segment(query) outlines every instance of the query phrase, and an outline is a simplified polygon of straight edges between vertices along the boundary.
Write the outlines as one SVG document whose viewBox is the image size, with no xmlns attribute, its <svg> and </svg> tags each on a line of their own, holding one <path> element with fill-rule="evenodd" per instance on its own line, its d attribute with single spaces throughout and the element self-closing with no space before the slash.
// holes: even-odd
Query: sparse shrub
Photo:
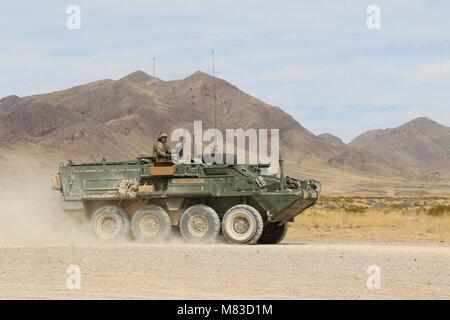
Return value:
<svg viewBox="0 0 450 320">
<path fill-rule="evenodd" d="M 390 205 L 389 203 L 389 208 L 393 210 L 397 210 L 400 211 L 406 208 L 404 204 L 402 203 L 391 203 Z"/>
<path fill-rule="evenodd" d="M 450 213 L 450 205 L 446 204 L 434 204 L 433 206 L 429 207 L 426 211 L 427 214 L 433 216 L 441 216 L 447 213 Z"/>
<path fill-rule="evenodd" d="M 350 213 L 363 213 L 367 211 L 368 207 L 355 205 L 349 204 L 343 207 L 344 211 Z"/>
<path fill-rule="evenodd" d="M 415 208 L 416 213 L 419 214 L 425 214 L 427 213 L 427 209 L 423 206 L 419 206 Z"/>
<path fill-rule="evenodd" d="M 414 204 L 415 207 L 422 207 L 424 203 L 423 201 L 416 201 Z"/>
</svg>

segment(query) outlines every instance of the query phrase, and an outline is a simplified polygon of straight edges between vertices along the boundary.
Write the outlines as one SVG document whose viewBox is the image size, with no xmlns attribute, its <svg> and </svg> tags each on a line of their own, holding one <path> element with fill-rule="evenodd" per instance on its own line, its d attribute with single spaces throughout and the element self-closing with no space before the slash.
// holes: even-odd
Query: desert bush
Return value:
<svg viewBox="0 0 450 320">
<path fill-rule="evenodd" d="M 348 204 L 343 207 L 343 208 L 345 212 L 350 213 L 363 213 L 367 211 L 368 207 L 366 206 L 356 205 Z"/>
<path fill-rule="evenodd" d="M 450 213 L 450 205 L 446 204 L 434 204 L 426 210 L 426 212 L 428 215 L 435 216 L 441 216 L 447 213 Z"/>
<path fill-rule="evenodd" d="M 389 209 L 392 210 L 396 210 L 400 211 L 406 208 L 406 206 L 402 203 L 390 203 L 388 206 Z"/>
</svg>

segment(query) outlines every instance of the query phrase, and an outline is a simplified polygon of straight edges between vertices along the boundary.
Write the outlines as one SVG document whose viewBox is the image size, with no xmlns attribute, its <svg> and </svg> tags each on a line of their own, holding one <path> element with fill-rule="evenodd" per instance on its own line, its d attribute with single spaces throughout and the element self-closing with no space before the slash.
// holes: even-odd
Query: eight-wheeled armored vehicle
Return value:
<svg viewBox="0 0 450 320">
<path fill-rule="evenodd" d="M 177 164 L 168 161 L 158 162 L 154 157 L 140 156 L 136 160 L 123 162 L 105 162 L 76 164 L 71 161 L 60 165 L 59 172 L 52 176 L 53 189 L 59 190 L 62 195 L 61 208 L 69 214 L 81 210 L 90 220 L 96 236 L 101 239 L 114 239 L 131 235 L 136 240 L 145 242 L 165 241 L 175 229 L 179 230 L 183 238 L 190 242 L 212 242 L 221 232 L 229 242 L 243 244 L 274 244 L 280 242 L 286 234 L 289 221 L 311 206 L 318 200 L 320 192 L 320 183 L 312 180 L 303 181 L 284 176 L 282 159 L 280 162 L 280 176 L 265 173 L 268 165 L 187 163 Z"/>
</svg>

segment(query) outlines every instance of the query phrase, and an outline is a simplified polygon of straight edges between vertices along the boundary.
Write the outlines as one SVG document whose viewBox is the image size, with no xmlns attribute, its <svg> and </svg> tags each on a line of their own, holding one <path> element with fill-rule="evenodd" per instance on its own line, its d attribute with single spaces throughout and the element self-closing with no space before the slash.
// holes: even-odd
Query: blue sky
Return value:
<svg viewBox="0 0 450 320">
<path fill-rule="evenodd" d="M 183 78 L 198 70 L 211 73 L 210 53 L 213 48 L 216 53 L 216 74 L 251 94 L 290 113 L 305 127 L 315 133 L 329 132 L 349 141 L 359 133 L 376 128 L 395 127 L 418 116 L 426 116 L 450 127 L 450 1 L 424 0 L 282 1 L 236 0 L 148 1 L 41 1 L 31 2 L 18 0 L 0 2 L 0 98 L 11 94 L 24 95 L 53 91 L 104 78 L 117 79 L 137 69 L 152 73 L 152 56 L 157 58 L 156 76 L 166 80 Z M 68 30 L 66 26 L 66 8 L 73 4 L 81 7 L 81 30 Z M 367 15 L 366 10 L 369 5 L 378 5 L 381 9 L 381 30 L 368 30 L 366 26 Z"/>
</svg>

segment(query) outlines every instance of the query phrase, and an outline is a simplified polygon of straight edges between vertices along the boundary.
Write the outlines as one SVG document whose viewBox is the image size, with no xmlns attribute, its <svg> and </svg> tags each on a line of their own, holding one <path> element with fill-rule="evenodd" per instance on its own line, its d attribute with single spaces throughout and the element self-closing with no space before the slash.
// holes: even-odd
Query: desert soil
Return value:
<svg viewBox="0 0 450 320">
<path fill-rule="evenodd" d="M 450 248 L 443 246 L 427 246 L 307 243 L 287 243 L 271 246 L 240 246 L 223 244 L 207 245 L 192 245 L 173 243 L 162 245 L 147 245 L 127 244 L 111 245 L 85 244 L 57 246 L 9 245 L 0 245 L 0 298 L 38 299 L 204 299 L 403 299 L 450 299 Z M 81 290 L 67 290 L 66 280 L 70 276 L 66 272 L 69 265 L 78 265 L 81 272 Z M 367 286 L 368 268 L 371 264 L 381 267 L 381 288 L 368 290 Z"/>
</svg>

